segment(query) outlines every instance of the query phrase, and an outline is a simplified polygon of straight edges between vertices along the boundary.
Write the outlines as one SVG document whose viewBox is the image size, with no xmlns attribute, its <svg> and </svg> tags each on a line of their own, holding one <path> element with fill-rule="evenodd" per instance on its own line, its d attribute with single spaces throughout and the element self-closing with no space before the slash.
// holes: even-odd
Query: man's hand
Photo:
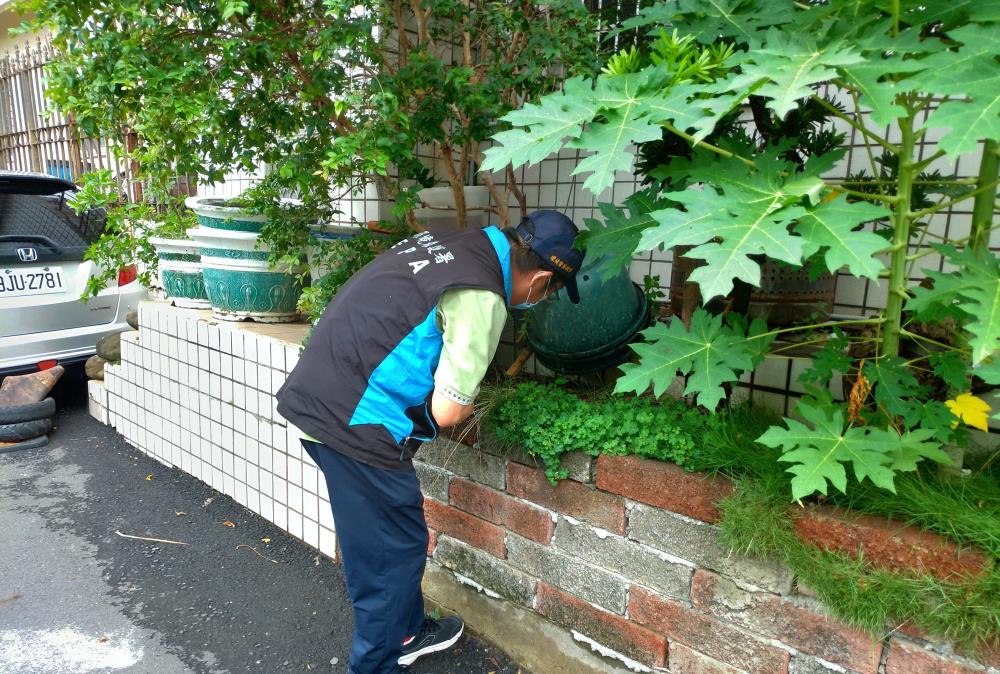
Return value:
<svg viewBox="0 0 1000 674">
<path fill-rule="evenodd" d="M 431 412 L 435 421 L 441 429 L 457 425 L 469 417 L 474 412 L 474 404 L 462 405 L 444 396 L 435 389 L 432 395 L 431 406 Z"/>
</svg>

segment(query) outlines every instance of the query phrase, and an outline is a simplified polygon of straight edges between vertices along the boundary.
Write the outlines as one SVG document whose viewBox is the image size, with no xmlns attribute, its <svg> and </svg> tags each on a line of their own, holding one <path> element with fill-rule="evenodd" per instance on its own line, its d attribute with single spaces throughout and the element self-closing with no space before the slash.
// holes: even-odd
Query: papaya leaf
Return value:
<svg viewBox="0 0 1000 674">
<path fill-rule="evenodd" d="M 661 323 L 644 331 L 645 342 L 632 344 L 631 348 L 641 357 L 638 364 L 629 363 L 622 366 L 623 375 L 616 384 L 615 392 L 643 392 L 652 386 L 654 395 L 660 397 L 678 374 L 689 375 L 685 395 L 695 395 L 698 404 L 713 410 L 725 394 L 723 384 L 737 381 L 741 372 L 752 369 L 760 346 L 757 342 L 769 340 L 760 337 L 750 340 L 731 326 L 724 325 L 721 316 L 713 316 L 700 307 L 692 314 L 690 332 L 678 318 L 666 325 Z M 751 328 L 756 336 L 764 332 L 759 324 Z"/>
<path fill-rule="evenodd" d="M 964 327 L 973 334 L 970 342 L 973 364 L 977 364 L 1000 349 L 1000 267 L 994 258 L 992 274 L 981 276 L 982 284 L 967 290 L 963 297 L 969 302 L 960 304 L 964 311 L 967 305 L 970 314 L 976 318 Z"/>
<path fill-rule="evenodd" d="M 770 99 L 767 104 L 780 118 L 796 107 L 799 99 L 811 97 L 815 93 L 813 86 L 837 77 L 836 67 L 862 63 L 865 59 L 857 49 L 840 40 L 834 40 L 824 45 L 819 45 L 803 35 L 770 27 L 762 41 L 755 40 L 744 58 L 742 73 L 733 83 L 739 88 L 753 86 L 757 83 L 762 83 L 756 89 L 756 94 Z"/>
<path fill-rule="evenodd" d="M 942 443 L 956 442 L 956 437 L 962 429 L 952 429 L 957 419 L 944 402 L 937 400 L 929 400 L 924 403 L 921 411 L 920 428 L 930 430 L 936 440 Z"/>
<path fill-rule="evenodd" d="M 598 205 L 603 221 L 591 218 L 583 220 L 589 229 L 581 234 L 581 241 L 587 252 L 589 259 L 598 260 L 591 272 L 604 279 L 616 274 L 630 264 L 641 237 L 643 231 L 656 223 L 650 213 L 667 208 L 668 201 L 658 197 L 654 187 L 634 193 L 626 199 L 622 208 L 605 202 Z"/>
<path fill-rule="evenodd" d="M 969 365 L 958 351 L 941 351 L 929 354 L 928 361 L 934 372 L 952 390 L 969 390 Z"/>
<path fill-rule="evenodd" d="M 726 313 L 726 323 L 739 334 L 748 336 L 744 346 L 751 359 L 752 367 L 755 368 L 764 361 L 768 353 L 770 345 L 773 340 L 773 336 L 764 336 L 769 329 L 765 319 L 755 319 L 749 322 L 745 316 L 735 313 Z"/>
<path fill-rule="evenodd" d="M 529 104 L 506 115 L 503 119 L 515 128 L 494 135 L 495 146 L 486 151 L 482 170 L 501 170 L 509 163 L 515 167 L 537 162 L 567 146 L 592 152 L 574 167 L 573 175 L 589 173 L 583 186 L 596 195 L 614 183 L 615 172 L 631 170 L 634 159 L 634 144 L 662 138 L 661 125 L 669 122 L 680 130 L 695 129 L 695 138 L 701 138 L 712 130 L 716 121 L 741 99 L 737 93 L 708 99 L 702 96 L 704 88 L 688 84 L 665 87 L 668 71 L 664 65 L 653 65 L 639 72 L 620 75 L 602 74 L 593 82 L 578 77 L 567 81 L 563 91 L 543 97 L 538 104 Z"/>
<path fill-rule="evenodd" d="M 706 264 L 693 271 L 690 280 L 699 284 L 704 300 L 726 295 L 733 289 L 733 280 L 737 278 L 756 286 L 760 286 L 760 264 L 750 256 L 765 255 L 796 265 L 802 261 L 802 238 L 789 234 L 789 226 L 806 212 L 798 206 L 783 207 L 784 196 L 780 191 L 772 194 L 769 201 L 751 200 L 736 190 L 725 194 L 707 189 L 668 194 L 669 199 L 682 203 L 687 211 L 667 210 L 653 213 L 660 226 L 644 232 L 639 249 L 659 243 L 665 248 L 681 245 L 695 246 L 686 253 L 686 257 L 705 260 Z"/>
<path fill-rule="evenodd" d="M 923 404 L 917 399 L 925 392 L 911 372 L 906 368 L 905 361 L 899 357 L 882 357 L 866 361 L 863 370 L 865 377 L 870 381 L 876 403 L 884 409 L 890 416 L 900 417 L 909 429 L 919 423 Z"/>
<path fill-rule="evenodd" d="M 931 438 L 935 436 L 935 430 L 922 428 L 905 432 L 900 438 L 899 448 L 891 452 L 891 468 L 896 471 L 915 471 L 919 462 L 924 459 L 929 459 L 941 464 L 948 464 L 952 463 L 947 453 L 941 449 L 940 442 L 932 442 Z"/>
<path fill-rule="evenodd" d="M 572 175 L 591 173 L 584 181 L 583 187 L 596 195 L 613 184 L 616 172 L 629 172 L 635 159 L 634 144 L 658 140 L 662 137 L 662 129 L 648 117 L 632 116 L 633 109 L 607 111 L 603 121 L 591 124 L 580 136 L 570 141 L 569 146 L 595 151 L 582 159 L 573 168 Z"/>
<path fill-rule="evenodd" d="M 952 247 L 938 246 L 939 250 L 957 267 L 956 271 L 945 273 L 930 269 L 924 271 L 933 281 L 933 288 L 918 287 L 913 289 L 913 296 L 906 305 L 907 310 L 915 312 L 918 320 L 927 320 L 944 315 L 956 309 L 964 315 L 963 326 L 971 335 L 969 341 L 972 352 L 972 365 L 976 366 L 1000 349 L 1000 262 L 991 251 L 976 251 L 965 249 L 959 252 Z"/>
<path fill-rule="evenodd" d="M 593 152 L 575 167 L 573 174 L 592 173 L 585 181 L 583 187 L 596 195 L 613 184 L 616 171 L 630 171 L 634 159 L 633 144 L 662 138 L 662 130 L 659 125 L 670 122 L 680 130 L 697 129 L 696 138 L 704 137 L 714 127 L 714 123 L 731 107 L 733 96 L 717 100 L 698 98 L 704 88 L 682 83 L 665 90 L 662 85 L 667 73 L 665 66 L 651 66 L 637 73 L 615 76 L 603 75 L 597 79 L 595 99 L 603 120 L 589 123 L 584 132 L 570 142 L 570 146 Z"/>
<path fill-rule="evenodd" d="M 965 19 L 975 22 L 991 22 L 1000 21 L 1000 0 L 951 0 L 945 3 L 928 3 L 921 0 L 907 0 L 905 10 L 915 23 L 928 24 L 941 23 L 947 26 Z"/>
<path fill-rule="evenodd" d="M 885 17 L 860 26 L 856 37 L 853 41 L 864 54 L 871 58 L 878 56 L 884 58 L 898 57 L 908 59 L 922 56 L 947 49 L 945 42 L 937 37 L 926 35 L 919 25 L 906 28 L 899 26 L 899 32 L 893 35 L 896 25 L 891 17 Z"/>
<path fill-rule="evenodd" d="M 920 61 L 912 60 L 905 61 L 897 57 L 888 59 L 876 57 L 865 62 L 838 68 L 845 80 L 857 88 L 860 93 L 860 102 L 871 109 L 871 118 L 874 123 L 883 126 L 890 124 L 896 119 L 907 115 L 906 108 L 896 102 L 897 95 L 912 90 L 907 80 L 898 81 L 888 76 L 921 70 L 925 67 Z"/>
<path fill-rule="evenodd" d="M 796 11 L 793 3 L 775 3 L 764 0 L 677 0 L 673 2 L 657 2 L 640 10 L 638 15 L 624 22 L 623 31 L 653 25 L 655 30 L 664 24 L 683 25 L 685 32 L 704 42 L 712 43 L 721 36 L 735 38 L 741 42 L 749 42 L 762 28 L 786 24 L 795 20 Z"/>
<path fill-rule="evenodd" d="M 940 148 L 953 157 L 974 151 L 978 146 L 980 140 L 1000 140 L 1000 90 L 995 89 L 981 92 L 969 100 L 949 100 L 942 103 L 928 118 L 923 128 L 946 128 L 951 130 L 941 137 L 938 144 Z"/>
<path fill-rule="evenodd" d="M 756 171 L 736 162 L 712 162 L 698 157 L 691 165 L 695 180 L 705 180 L 704 188 L 668 193 L 663 197 L 684 205 L 685 210 L 669 209 L 652 213 L 658 224 L 644 231 L 637 250 L 648 250 L 657 247 L 694 246 L 685 256 L 705 260 L 707 264 L 693 271 L 690 280 L 699 284 L 702 296 L 706 300 L 731 292 L 734 277 L 753 285 L 760 285 L 760 265 L 751 256 L 765 255 L 795 265 L 802 264 L 804 239 L 790 231 L 791 226 L 808 212 L 794 202 L 822 185 L 819 178 L 808 173 L 788 173 L 788 163 L 777 157 L 778 148 L 755 157 Z"/>
<path fill-rule="evenodd" d="M 996 357 L 989 361 L 982 363 L 973 373 L 988 384 L 996 386 L 1000 386 L 1000 357 Z"/>
<path fill-rule="evenodd" d="M 992 360 L 981 364 L 973 373 L 988 384 L 994 386 L 1000 386 L 1000 357 L 995 356 Z M 1000 421 L 1000 409 L 991 418 Z"/>
<path fill-rule="evenodd" d="M 939 127 L 952 129 L 938 141 L 941 148 L 953 156 L 973 151 L 981 139 L 1000 139 L 1000 64 L 997 60 L 996 25 L 985 26 L 972 23 L 948 32 L 949 40 L 963 44 L 958 50 L 940 51 L 918 61 L 925 68 L 905 83 L 911 88 L 940 96 L 959 96 L 964 100 L 945 100 L 928 118 L 924 126 L 928 128 Z"/>
<path fill-rule="evenodd" d="M 833 273 L 845 265 L 854 276 L 876 280 L 884 266 L 875 254 L 887 246 L 885 239 L 869 231 L 854 231 L 861 224 L 888 216 L 890 212 L 882 207 L 862 202 L 850 203 L 842 195 L 829 202 L 823 202 L 812 208 L 803 216 L 795 227 L 795 232 L 804 238 L 802 256 L 809 257 L 821 249 L 827 269 Z"/>
<path fill-rule="evenodd" d="M 931 65 L 954 57 L 943 40 L 923 35 L 919 27 L 912 27 L 892 36 L 893 25 L 890 18 L 867 26 L 855 43 L 867 57 L 866 62 L 838 67 L 843 79 L 857 88 L 861 96 L 861 103 L 871 109 L 871 118 L 874 123 L 881 126 L 890 124 L 897 118 L 906 116 L 906 108 L 897 103 L 897 95 L 922 89 L 924 83 L 929 81 L 923 78 Z M 943 72 L 931 76 L 937 79 L 950 77 L 950 68 L 945 66 Z"/>
<path fill-rule="evenodd" d="M 922 66 L 922 72 L 914 75 L 906 82 L 911 89 L 942 95 L 962 95 L 975 97 L 985 91 L 994 91 L 1000 87 L 1000 64 L 996 62 L 997 48 L 996 26 L 969 24 L 948 32 L 948 40 L 963 44 L 956 50 L 939 51 L 915 62 Z"/>
<path fill-rule="evenodd" d="M 516 128 L 494 134 L 495 145 L 485 151 L 485 157 L 481 170 L 492 171 L 502 170 L 509 164 L 518 167 L 525 164 L 535 164 L 561 149 L 566 139 L 578 137 L 582 131 L 582 125 L 592 119 L 596 113 L 597 105 L 591 79 L 577 77 L 564 81 L 563 91 L 542 97 L 537 104 L 529 103 L 502 118 Z"/>
<path fill-rule="evenodd" d="M 814 384 L 824 386 L 829 382 L 835 372 L 845 373 L 849 371 L 852 361 L 848 354 L 849 341 L 846 335 L 841 329 L 835 328 L 833 333 L 827 340 L 821 349 L 812 354 L 810 367 L 802 372 L 799 376 L 798 381 L 804 384 Z"/>
<path fill-rule="evenodd" d="M 964 392 L 945 402 L 950 411 L 964 423 L 974 428 L 988 432 L 988 415 L 991 409 L 988 403 L 969 392 Z"/>
<path fill-rule="evenodd" d="M 808 422 L 804 423 L 791 419 L 784 419 L 787 429 L 775 425 L 756 440 L 766 446 L 785 450 L 779 461 L 794 464 L 786 470 L 794 475 L 791 482 L 793 499 L 799 500 L 815 493 L 828 494 L 828 483 L 844 493 L 847 485 L 845 465 L 851 466 L 858 481 L 869 479 L 877 486 L 894 492 L 894 471 L 904 470 L 924 456 L 934 457 L 933 445 L 926 442 L 925 431 L 910 435 L 905 442 L 894 430 L 871 427 L 845 427 L 844 414 L 841 406 L 821 405 L 807 399 L 802 399 L 795 410 Z"/>
</svg>

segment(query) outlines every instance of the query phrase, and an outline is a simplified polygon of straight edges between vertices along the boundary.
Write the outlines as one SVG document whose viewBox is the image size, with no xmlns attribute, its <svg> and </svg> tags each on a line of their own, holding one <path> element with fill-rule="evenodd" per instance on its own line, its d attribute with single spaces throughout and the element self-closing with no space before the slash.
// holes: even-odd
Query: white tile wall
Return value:
<svg viewBox="0 0 1000 674">
<path fill-rule="evenodd" d="M 255 333 L 240 326 L 214 322 L 207 312 L 178 309 L 161 303 L 149 302 L 139 305 L 140 331 L 123 335 L 121 364 L 105 366 L 105 382 L 89 382 L 91 409 L 94 416 L 116 428 L 131 444 L 159 461 L 193 475 L 331 557 L 336 559 L 336 538 L 325 482 L 301 449 L 298 430 L 277 414 L 274 395 L 298 360 L 299 346 Z"/>
<path fill-rule="evenodd" d="M 96 419 L 105 424 L 109 424 L 108 401 L 108 393 L 104 382 L 96 380 L 90 380 L 88 383 L 88 405 L 90 414 Z"/>
</svg>

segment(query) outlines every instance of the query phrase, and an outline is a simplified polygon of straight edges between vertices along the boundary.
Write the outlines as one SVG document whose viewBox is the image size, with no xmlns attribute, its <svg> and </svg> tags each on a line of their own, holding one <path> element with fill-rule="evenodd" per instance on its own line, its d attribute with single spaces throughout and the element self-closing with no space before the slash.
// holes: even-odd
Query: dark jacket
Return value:
<svg viewBox="0 0 1000 674">
<path fill-rule="evenodd" d="M 430 411 L 430 400 L 443 340 L 436 319 L 437 303 L 445 289 L 474 288 L 494 291 L 509 301 L 510 291 L 509 243 L 503 233 L 494 227 L 453 232 L 423 233 L 407 238 L 379 256 L 345 284 L 324 311 L 299 362 L 277 395 L 279 413 L 301 430 L 347 456 L 376 467 L 394 469 L 412 468 L 411 458 L 422 443 L 437 436 L 437 428 Z"/>
</svg>

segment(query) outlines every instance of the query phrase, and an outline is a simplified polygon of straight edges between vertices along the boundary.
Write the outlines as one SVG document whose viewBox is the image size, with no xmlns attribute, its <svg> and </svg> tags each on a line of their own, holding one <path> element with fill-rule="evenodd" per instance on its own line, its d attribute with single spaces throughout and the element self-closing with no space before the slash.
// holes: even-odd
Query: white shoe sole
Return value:
<svg viewBox="0 0 1000 674">
<path fill-rule="evenodd" d="M 460 639 L 464 631 L 464 623 L 459 631 L 455 636 L 448 640 L 409 654 L 400 657 L 397 663 L 401 666 L 409 666 L 419 658 L 432 653 L 449 649 L 452 646 Z"/>
</svg>

